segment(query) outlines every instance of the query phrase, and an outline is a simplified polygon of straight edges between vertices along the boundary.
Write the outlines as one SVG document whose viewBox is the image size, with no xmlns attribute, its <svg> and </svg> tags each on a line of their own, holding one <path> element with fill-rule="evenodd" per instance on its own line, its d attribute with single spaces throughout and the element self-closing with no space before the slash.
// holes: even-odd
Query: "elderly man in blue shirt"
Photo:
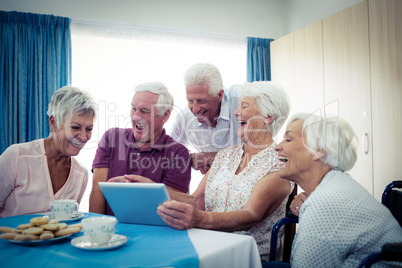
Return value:
<svg viewBox="0 0 402 268">
<path fill-rule="evenodd" d="M 239 97 L 236 85 L 228 89 L 224 89 L 220 72 L 214 65 L 207 63 L 199 63 L 190 67 L 186 72 L 184 77 L 186 89 L 186 96 L 189 107 L 178 113 L 171 133 L 171 137 L 191 150 L 192 165 L 196 170 L 200 170 L 204 175 L 209 169 L 217 152 L 221 149 L 240 143 L 240 140 L 237 135 L 238 125 L 234 112 L 237 108 Z"/>
</svg>

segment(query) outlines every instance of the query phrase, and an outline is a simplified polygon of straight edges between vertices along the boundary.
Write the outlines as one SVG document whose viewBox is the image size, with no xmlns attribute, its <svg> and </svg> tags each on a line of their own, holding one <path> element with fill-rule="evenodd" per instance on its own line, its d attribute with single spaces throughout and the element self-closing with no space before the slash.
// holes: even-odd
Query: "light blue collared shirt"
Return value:
<svg viewBox="0 0 402 268">
<path fill-rule="evenodd" d="M 228 89 L 224 90 L 224 95 L 221 104 L 221 108 L 216 127 L 210 127 L 205 123 L 199 123 L 188 107 L 185 108 L 176 116 L 170 136 L 178 142 L 184 145 L 189 149 L 193 148 L 199 152 L 216 152 L 224 148 L 240 143 L 241 139 L 237 135 L 238 127 L 238 123 L 234 113 L 238 106 L 239 96 L 238 89 L 238 85 L 234 85 Z"/>
<path fill-rule="evenodd" d="M 291 267 L 358 267 L 362 260 L 370 254 L 381 251 L 382 246 L 386 243 L 396 243 L 402 241 L 402 229 L 397 221 L 386 207 L 381 204 L 365 189 L 348 174 L 337 170 L 332 170 L 324 177 L 322 181 L 306 200 L 301 207 L 299 218 L 299 226 L 293 243 L 291 257 Z"/>
</svg>

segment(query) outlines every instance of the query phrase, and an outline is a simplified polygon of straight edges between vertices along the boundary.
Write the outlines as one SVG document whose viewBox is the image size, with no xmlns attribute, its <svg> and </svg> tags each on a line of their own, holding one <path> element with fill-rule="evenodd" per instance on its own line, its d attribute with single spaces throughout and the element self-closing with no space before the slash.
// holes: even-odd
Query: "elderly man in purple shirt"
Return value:
<svg viewBox="0 0 402 268">
<path fill-rule="evenodd" d="M 173 108 L 173 97 L 162 83 L 152 82 L 139 85 L 135 88 L 135 92 L 132 102 L 131 116 L 132 128 L 125 129 L 119 128 L 114 128 L 107 130 L 99 143 L 93 163 L 93 185 L 89 203 L 89 212 L 113 215 L 97 183 L 108 181 L 123 181 L 118 179 L 127 176 L 138 181 L 144 181 L 164 183 L 169 191 L 176 191 L 188 193 L 191 174 L 191 164 L 188 150 L 165 133 L 164 124 L 168 120 Z"/>
</svg>

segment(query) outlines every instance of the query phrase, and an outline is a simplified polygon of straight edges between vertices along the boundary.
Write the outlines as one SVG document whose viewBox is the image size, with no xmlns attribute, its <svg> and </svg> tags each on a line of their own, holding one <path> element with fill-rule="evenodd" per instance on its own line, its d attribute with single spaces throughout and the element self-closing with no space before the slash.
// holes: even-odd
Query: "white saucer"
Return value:
<svg viewBox="0 0 402 268">
<path fill-rule="evenodd" d="M 70 217 L 66 219 L 57 219 L 61 222 L 67 222 L 65 223 L 70 222 L 77 221 L 81 219 L 85 216 L 84 213 L 79 212 L 74 214 L 74 217 Z M 48 214 L 49 218 L 51 219 L 55 219 L 54 215 L 52 214 Z"/>
<path fill-rule="evenodd" d="M 95 244 L 91 244 L 93 243 L 89 242 L 87 237 L 85 236 L 78 237 L 71 240 L 71 245 L 77 248 L 84 250 L 95 251 L 104 250 L 108 250 L 116 248 L 121 246 L 125 243 L 126 243 L 128 239 L 125 235 L 114 234 L 109 242 L 101 245 Z"/>
</svg>

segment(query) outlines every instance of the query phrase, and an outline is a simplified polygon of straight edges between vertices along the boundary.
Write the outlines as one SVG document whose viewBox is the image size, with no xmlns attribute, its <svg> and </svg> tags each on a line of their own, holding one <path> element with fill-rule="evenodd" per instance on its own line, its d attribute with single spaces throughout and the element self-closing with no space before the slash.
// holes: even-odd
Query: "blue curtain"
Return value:
<svg viewBox="0 0 402 268">
<path fill-rule="evenodd" d="M 47 112 L 48 104 L 52 95 L 57 89 L 70 83 L 71 79 L 71 45 L 70 24 L 71 20 L 67 18 L 27 13 L 0 11 L 0 88 L 1 92 L 0 109 L 0 137 L 1 153 L 11 144 L 24 142 L 49 136 L 49 128 Z"/>
<path fill-rule="evenodd" d="M 271 81 L 270 58 L 270 42 L 274 41 L 274 39 L 257 38 L 251 37 L 247 37 L 247 82 L 260 81 Z"/>
</svg>

